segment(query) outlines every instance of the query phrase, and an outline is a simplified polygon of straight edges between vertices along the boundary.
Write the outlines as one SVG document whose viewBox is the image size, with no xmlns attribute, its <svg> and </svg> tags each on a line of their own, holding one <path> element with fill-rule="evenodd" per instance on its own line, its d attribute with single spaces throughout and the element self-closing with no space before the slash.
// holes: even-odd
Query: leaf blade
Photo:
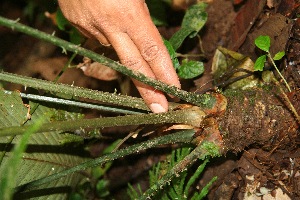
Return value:
<svg viewBox="0 0 300 200">
<path fill-rule="evenodd" d="M 274 57 L 273 58 L 274 60 L 278 60 L 282 59 L 283 56 L 285 56 L 285 52 L 283 51 L 279 51 L 281 52 L 276 53 Z"/>
<path fill-rule="evenodd" d="M 254 71 L 263 71 L 264 65 L 264 64 L 266 61 L 266 55 L 263 55 L 258 58 L 257 59 L 255 62 L 254 67 Z"/>
<path fill-rule="evenodd" d="M 36 123 L 29 127 L 17 144 L 15 144 L 11 157 L 7 160 L 6 164 L 3 167 L 3 174 L 0 180 L 0 199 L 8 200 L 12 198 L 14 190 L 15 185 L 16 187 L 17 180 L 17 176 L 20 165 L 22 160 L 22 156 L 27 146 L 28 141 L 31 135 L 39 129 L 43 122 L 43 118 Z"/>
<path fill-rule="evenodd" d="M 27 150 L 22 155 L 21 161 L 16 173 L 14 175 L 15 175 L 17 186 L 62 170 L 67 167 L 77 165 L 77 164 L 87 160 L 87 158 L 76 154 L 76 149 L 61 143 L 65 138 L 65 135 L 53 131 L 41 134 L 37 134 L 29 138 Z M 7 93 L 3 90 L 0 90 L 0 127 L 18 126 L 24 123 L 26 118 L 27 109 L 23 104 L 21 97 L 18 92 Z M 0 143 L 7 144 L 0 147 L 0 153 L 5 156 L 2 163 L 0 165 L 0 182 L 6 181 L 2 175 L 7 173 L 5 171 L 10 159 L 15 155 L 8 147 L 11 145 L 19 144 L 22 140 L 22 136 L 19 135 L 14 137 L 0 137 Z M 40 105 L 35 111 L 32 117 L 33 118 L 26 123 L 31 124 L 36 124 L 41 118 L 45 118 L 47 122 L 53 119 L 54 110 Z M 39 186 L 40 189 L 68 186 L 74 186 L 82 177 L 81 175 L 75 174 L 58 181 L 55 181 L 46 185 Z M 49 195 L 48 199 L 56 199 L 66 197 L 66 193 L 56 193 Z M 62 115 L 66 118 L 73 117 L 78 118 L 82 116 L 75 112 L 73 116 L 69 116 L 67 112 L 63 111 Z M 9 178 L 14 179 L 14 176 Z"/>
<path fill-rule="evenodd" d="M 184 17 L 181 25 L 181 29 L 178 31 L 171 37 L 170 42 L 172 45 L 175 51 L 179 48 L 185 39 L 185 38 L 189 36 L 194 38 L 197 34 L 202 28 L 206 22 L 207 20 L 207 13 L 205 10 L 207 6 L 207 4 L 203 3 L 198 3 L 198 4 L 191 6 L 187 11 Z"/>
<path fill-rule="evenodd" d="M 185 59 L 184 59 L 181 66 L 178 70 L 178 74 L 180 78 L 187 79 L 191 79 L 196 77 L 200 75 L 204 72 L 204 66 L 202 62 L 198 61 L 188 61 Z"/>
<path fill-rule="evenodd" d="M 258 36 L 255 40 L 255 45 L 260 49 L 266 52 L 269 52 L 271 41 L 270 43 L 270 38 L 269 36 L 265 36 L 262 35 Z"/>
</svg>

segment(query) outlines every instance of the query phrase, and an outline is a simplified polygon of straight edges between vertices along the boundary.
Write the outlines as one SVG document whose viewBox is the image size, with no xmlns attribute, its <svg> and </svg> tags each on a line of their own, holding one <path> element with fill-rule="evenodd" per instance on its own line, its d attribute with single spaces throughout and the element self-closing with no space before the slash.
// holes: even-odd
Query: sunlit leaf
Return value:
<svg viewBox="0 0 300 200">
<path fill-rule="evenodd" d="M 273 59 L 276 60 L 280 60 L 285 54 L 285 52 L 283 51 L 276 53 Z"/>
<path fill-rule="evenodd" d="M 180 78 L 187 79 L 191 79 L 196 77 L 200 75 L 204 72 L 204 66 L 202 62 L 196 61 L 187 61 L 185 58 L 182 62 L 182 64 L 178 71 L 178 74 Z"/>
<path fill-rule="evenodd" d="M 260 36 L 256 38 L 255 41 L 255 45 L 262 50 L 266 52 L 268 52 L 270 47 L 270 37 L 268 36 Z"/>
<path fill-rule="evenodd" d="M 191 6 L 187 11 L 184 17 L 181 25 L 181 29 L 174 34 L 171 38 L 170 41 L 175 51 L 180 47 L 185 38 L 189 36 L 191 37 L 195 37 L 207 21 L 207 13 L 205 10 L 207 6 L 207 4 L 203 3 L 198 3 L 198 4 Z"/>
<path fill-rule="evenodd" d="M 264 65 L 266 61 L 266 55 L 263 55 L 258 58 L 257 59 L 254 66 L 254 70 L 257 71 L 263 71 Z"/>
</svg>

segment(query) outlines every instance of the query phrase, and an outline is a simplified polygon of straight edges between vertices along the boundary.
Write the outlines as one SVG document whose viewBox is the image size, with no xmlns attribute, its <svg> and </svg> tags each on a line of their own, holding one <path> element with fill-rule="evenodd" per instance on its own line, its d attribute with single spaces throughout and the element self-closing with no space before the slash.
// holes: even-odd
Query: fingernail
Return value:
<svg viewBox="0 0 300 200">
<path fill-rule="evenodd" d="M 163 106 L 157 103 L 153 103 L 149 105 L 149 108 L 155 113 L 167 112 L 166 111 L 166 109 L 162 107 Z"/>
</svg>

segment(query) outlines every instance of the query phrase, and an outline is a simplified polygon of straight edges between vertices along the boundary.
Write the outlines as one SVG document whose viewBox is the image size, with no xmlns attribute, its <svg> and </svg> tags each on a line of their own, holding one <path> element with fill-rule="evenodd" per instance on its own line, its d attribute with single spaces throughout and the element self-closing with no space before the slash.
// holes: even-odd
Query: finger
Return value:
<svg viewBox="0 0 300 200">
<path fill-rule="evenodd" d="M 122 64 L 123 64 L 132 70 L 137 71 L 151 78 L 155 78 L 154 74 L 147 62 L 146 63 L 136 46 L 129 37 L 126 33 L 119 32 L 117 33 L 112 33 L 109 35 L 107 37 L 116 51 L 120 59 Z M 168 109 L 168 103 L 166 98 L 163 93 L 157 90 L 152 87 L 133 79 L 133 81 L 141 95 L 147 105 L 153 112 L 157 113 L 162 112 L 166 112 Z"/>
<path fill-rule="evenodd" d="M 129 23 L 127 27 L 127 33 L 139 50 L 144 60 L 148 63 L 155 75 L 157 79 L 162 81 L 170 85 L 173 85 L 180 88 L 180 83 L 178 77 L 174 68 L 169 54 L 157 29 L 153 23 L 149 14 L 145 6 L 144 8 L 144 12 L 141 12 L 140 15 L 133 20 L 128 22 Z"/>
<path fill-rule="evenodd" d="M 104 46 L 111 46 L 110 42 L 108 40 L 103 34 L 99 32 L 96 36 L 95 34 L 96 39 Z"/>
<path fill-rule="evenodd" d="M 78 25 L 74 24 L 72 24 L 75 28 L 85 36 L 89 38 L 94 38 L 98 40 L 103 46 L 111 46 L 111 45 L 107 38 L 100 32 L 92 26 L 89 27 L 89 30 L 87 30 L 84 28 Z"/>
</svg>

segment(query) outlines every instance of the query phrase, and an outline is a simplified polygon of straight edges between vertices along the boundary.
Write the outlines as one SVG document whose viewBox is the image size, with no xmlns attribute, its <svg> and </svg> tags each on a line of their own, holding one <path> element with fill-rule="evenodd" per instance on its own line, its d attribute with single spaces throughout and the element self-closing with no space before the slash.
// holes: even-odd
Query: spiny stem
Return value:
<svg viewBox="0 0 300 200">
<path fill-rule="evenodd" d="M 85 56 L 93 60 L 111 68 L 133 78 L 153 87 L 159 90 L 180 98 L 181 99 L 196 105 L 203 108 L 207 108 L 208 107 L 206 103 L 208 98 L 214 99 L 214 97 L 205 94 L 201 95 L 181 90 L 174 86 L 170 86 L 160 81 L 155 80 L 151 78 L 146 77 L 144 74 L 133 71 L 124 66 L 119 63 L 100 55 L 71 43 L 32 28 L 21 24 L 16 21 L 7 19 L 0 16 L 0 25 L 5 26 L 34 37 L 51 43 L 62 48 L 65 52 L 66 50 L 74 52 L 80 55 Z"/>
<path fill-rule="evenodd" d="M 51 97 L 39 95 L 29 94 L 23 93 L 19 93 L 22 98 L 31 100 L 39 102 L 45 102 L 59 104 L 68 106 L 72 106 L 84 108 L 99 110 L 108 112 L 126 114 L 142 114 L 146 112 L 145 110 L 145 112 L 139 111 L 141 112 L 136 111 L 132 111 L 127 109 L 119 108 L 114 107 L 106 105 L 105 106 L 89 103 L 82 102 L 73 100 L 69 100 L 60 98 Z M 5 90 L 4 92 L 8 94 L 10 94 L 13 92 Z M 35 109 L 31 107 L 30 109 L 30 113 L 32 116 L 32 110 Z"/>
<path fill-rule="evenodd" d="M 160 137 L 137 144 L 131 146 L 125 149 L 122 149 L 113 153 L 108 154 L 98 158 L 88 161 L 76 166 L 58 173 L 39 179 L 17 187 L 15 190 L 17 192 L 24 191 L 24 190 L 36 187 L 42 184 L 48 183 L 63 177 L 70 174 L 84 170 L 90 168 L 95 167 L 122 157 L 145 150 L 151 148 L 161 145 L 173 143 L 177 142 L 186 143 L 190 143 L 192 138 L 194 134 L 194 130 L 187 130 L 181 131 L 176 133 Z"/>
<path fill-rule="evenodd" d="M 154 114 L 155 113 L 146 114 L 130 115 L 114 117 L 110 117 L 90 119 L 85 119 L 66 121 L 59 121 L 48 123 L 42 125 L 37 132 L 64 131 L 74 131 L 87 129 L 94 128 L 112 127 L 119 126 L 135 125 L 146 124 L 157 124 L 172 123 L 187 124 L 192 126 L 199 127 L 206 114 L 197 107 L 193 107 L 187 109 L 175 111 L 171 111 L 166 113 Z M 6 136 L 17 135 L 23 134 L 26 131 L 28 126 L 14 126 L 0 129 L 0 137 Z"/>
<path fill-rule="evenodd" d="M 13 83 L 25 85 L 25 87 L 31 87 L 37 89 L 45 90 L 53 93 L 64 94 L 71 97 L 80 97 L 100 101 L 106 103 L 140 109 L 145 110 L 149 110 L 145 104 L 142 99 L 138 98 L 110 93 L 93 90 L 64 84 L 59 83 L 55 83 L 48 81 L 23 76 L 4 72 L 0 72 L 0 80 Z"/>
<path fill-rule="evenodd" d="M 174 176 L 179 176 L 181 172 L 185 170 L 199 159 L 203 160 L 208 156 L 216 156 L 207 148 L 205 147 L 210 146 L 215 146 L 214 148 L 218 149 L 217 145 L 214 144 L 210 142 L 204 142 L 199 145 L 188 155 L 182 160 L 178 163 L 170 170 L 155 184 L 143 194 L 143 196 L 138 200 L 143 200 L 150 199 L 154 196 L 167 185 L 171 181 Z M 207 143 L 211 143 L 208 146 Z"/>
</svg>

